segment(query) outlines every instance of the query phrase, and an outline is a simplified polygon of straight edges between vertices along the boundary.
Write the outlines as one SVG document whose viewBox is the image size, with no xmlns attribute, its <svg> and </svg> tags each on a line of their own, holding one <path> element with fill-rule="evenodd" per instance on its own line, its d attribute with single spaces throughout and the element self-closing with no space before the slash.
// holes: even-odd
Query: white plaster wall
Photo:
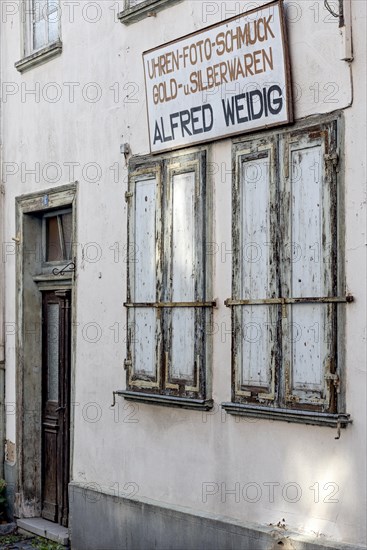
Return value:
<svg viewBox="0 0 367 550">
<path fill-rule="evenodd" d="M 126 210 L 123 196 L 126 189 L 126 172 L 119 144 L 129 142 L 134 155 L 149 152 L 141 52 L 233 15 L 232 11 L 255 3 L 187 1 L 128 27 L 113 21 L 118 2 L 100 1 L 102 16 L 97 23 L 86 22 L 81 6 L 75 6 L 74 22 L 70 22 L 70 10 L 63 10 L 62 30 L 63 52 L 60 57 L 21 75 L 13 68 L 20 55 L 19 15 L 1 19 L 3 81 L 31 89 L 38 81 L 45 94 L 52 92 L 47 83 L 56 82 L 62 89 L 62 98 L 53 104 L 41 95 L 38 103 L 29 95 L 24 102 L 20 91 L 3 100 L 4 162 L 18 164 L 16 175 L 2 175 L 6 186 L 5 241 L 10 244 L 15 233 L 14 199 L 17 195 L 53 186 L 53 176 L 60 185 L 76 179 L 80 182 L 78 204 L 77 326 L 75 330 L 77 347 L 74 393 L 74 420 L 73 479 L 98 485 L 104 490 L 129 494 L 263 524 L 283 522 L 292 527 L 361 544 L 365 538 L 366 308 L 365 83 L 365 2 L 353 0 L 353 31 L 355 58 L 351 66 L 340 59 L 341 40 L 337 24 L 330 21 L 320 2 L 289 2 L 289 34 L 293 78 L 295 83 L 295 113 L 297 118 L 348 107 L 354 95 L 353 106 L 345 110 L 346 140 L 346 270 L 348 290 L 356 297 L 356 302 L 348 306 L 346 335 L 347 407 L 355 422 L 336 441 L 334 429 L 231 417 L 220 411 L 219 403 L 230 400 L 230 317 L 222 302 L 231 295 L 231 175 L 220 169 L 213 177 L 215 231 L 212 239 L 220 246 L 214 257 L 214 295 L 220 305 L 213 319 L 219 329 L 214 338 L 213 393 L 215 408 L 209 413 L 132 404 L 119 400 L 115 411 L 110 408 L 113 390 L 124 388 L 125 314 L 122 305 L 125 297 L 126 241 Z M 11 408 L 15 398 L 15 338 L 9 334 L 6 344 L 7 438 L 15 441 L 15 418 Z M 9 247 L 6 259 L 6 321 L 15 321 L 15 258 Z M 231 145 L 230 139 L 212 145 L 212 161 L 229 169 Z M 23 169 L 32 168 L 37 161 L 43 169 L 50 161 L 60 164 L 60 178 L 51 170 L 38 182 Z M 80 91 L 87 82 L 97 82 L 102 90 L 102 99 L 94 104 L 84 100 Z M 101 166 L 101 181 L 89 183 L 81 167 L 93 162 Z M 76 82 L 74 103 L 70 102 L 67 83 Z M 203 483 L 219 492 L 203 499 Z M 303 494 L 295 501 L 294 483 L 298 485 Z M 73 175 L 65 163 L 79 162 Z M 247 500 L 241 491 L 249 482 Z M 334 502 L 325 502 L 335 488 Z M 94 343 L 96 323 L 99 327 L 98 341 Z M 317 23 L 315 5 L 321 5 Z M 115 243 L 119 243 L 120 252 L 117 257 Z M 95 16 L 90 7 L 89 20 Z M 225 493 L 234 489 L 241 494 Z M 319 486 L 319 499 L 314 497 Z"/>
</svg>

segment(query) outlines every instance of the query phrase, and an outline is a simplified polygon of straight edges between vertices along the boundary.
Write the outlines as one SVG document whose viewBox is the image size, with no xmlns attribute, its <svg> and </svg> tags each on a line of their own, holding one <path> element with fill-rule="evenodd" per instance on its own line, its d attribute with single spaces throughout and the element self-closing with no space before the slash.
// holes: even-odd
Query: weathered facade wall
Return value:
<svg viewBox="0 0 367 550">
<path fill-rule="evenodd" d="M 365 544 L 366 331 L 366 262 L 365 123 L 366 3 L 352 0 L 354 61 L 350 63 L 340 60 L 342 40 L 338 25 L 317 1 L 288 2 L 288 26 L 296 119 L 339 111 L 343 112 L 345 131 L 343 162 L 345 197 L 345 265 L 347 290 L 356 298 L 347 308 L 345 342 L 346 404 L 353 421 L 336 441 L 336 431 L 329 428 L 230 416 L 220 409 L 220 403 L 230 401 L 231 379 L 230 314 L 223 301 L 231 295 L 231 139 L 209 144 L 210 156 L 216 167 L 210 179 L 214 200 L 213 242 L 217 244 L 213 258 L 213 296 L 219 303 L 214 315 L 212 382 L 214 407 L 209 413 L 126 402 L 117 396 L 117 406 L 112 410 L 112 392 L 125 387 L 125 311 L 127 236 L 125 193 L 127 186 L 127 169 L 119 146 L 128 142 L 133 155 L 149 153 L 142 57 L 143 51 L 234 15 L 238 2 L 202 2 L 187 0 L 126 27 L 115 18 L 123 2 L 99 2 L 87 12 L 78 2 L 72 10 L 64 5 L 62 13 L 62 55 L 21 75 L 13 66 L 20 57 L 20 13 L 2 12 L 1 24 L 2 110 L 2 182 L 5 187 L 3 265 L 6 278 L 5 306 L 6 336 L 6 440 L 16 443 L 16 294 L 15 196 L 78 181 L 77 260 L 72 399 L 72 479 L 77 485 L 124 497 L 148 498 L 169 507 L 183 506 L 189 511 L 269 526 L 283 523 L 295 530 L 357 545 Z"/>
</svg>

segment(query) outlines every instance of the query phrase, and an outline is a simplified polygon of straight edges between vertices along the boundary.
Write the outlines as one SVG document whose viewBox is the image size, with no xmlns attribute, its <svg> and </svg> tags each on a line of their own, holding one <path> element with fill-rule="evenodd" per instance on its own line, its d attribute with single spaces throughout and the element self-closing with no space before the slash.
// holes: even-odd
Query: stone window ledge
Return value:
<svg viewBox="0 0 367 550">
<path fill-rule="evenodd" d="M 210 410 L 213 406 L 213 400 L 204 400 L 183 398 L 172 396 L 150 394 L 139 392 L 119 390 L 113 393 L 116 395 L 122 396 L 127 400 L 154 404 L 156 405 L 177 407 L 186 409 L 203 410 Z"/>
<path fill-rule="evenodd" d="M 145 0 L 145 1 L 135 6 L 125 9 L 118 14 L 118 18 L 123 24 L 128 25 L 134 23 L 147 17 L 155 17 L 156 12 L 160 11 L 166 8 L 183 1 L 184 0 Z"/>
<path fill-rule="evenodd" d="M 334 414 L 318 412 L 286 409 L 278 409 L 266 407 L 248 405 L 230 402 L 231 403 L 222 403 L 222 408 L 229 414 L 243 416 L 260 419 L 278 420 L 282 421 L 312 425 L 326 426 L 331 427 L 336 429 L 341 428 L 345 428 L 353 422 L 349 414 L 344 413 Z"/>
<path fill-rule="evenodd" d="M 29 55 L 23 58 L 15 63 L 15 67 L 18 71 L 22 73 L 34 67 L 44 63 L 62 53 L 62 41 L 58 41 L 48 45 L 40 50 Z"/>
</svg>

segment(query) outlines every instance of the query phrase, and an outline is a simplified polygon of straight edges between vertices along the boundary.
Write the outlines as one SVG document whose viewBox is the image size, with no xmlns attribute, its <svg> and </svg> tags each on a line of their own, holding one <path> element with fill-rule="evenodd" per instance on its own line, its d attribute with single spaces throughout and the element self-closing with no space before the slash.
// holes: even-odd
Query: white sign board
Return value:
<svg viewBox="0 0 367 550">
<path fill-rule="evenodd" d="M 289 123 L 292 119 L 292 109 L 288 55 L 282 1 L 278 0 L 268 4 L 154 49 L 143 53 L 151 151 L 155 153 L 222 138 L 226 136 L 253 131 L 262 128 Z"/>
</svg>

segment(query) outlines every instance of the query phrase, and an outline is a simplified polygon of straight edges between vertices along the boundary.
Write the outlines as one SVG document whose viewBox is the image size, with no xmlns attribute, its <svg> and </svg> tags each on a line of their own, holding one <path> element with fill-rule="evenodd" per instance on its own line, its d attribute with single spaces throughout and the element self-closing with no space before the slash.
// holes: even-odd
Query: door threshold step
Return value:
<svg viewBox="0 0 367 550">
<path fill-rule="evenodd" d="M 68 528 L 62 526 L 39 517 L 37 518 L 26 518 L 18 519 L 17 524 L 18 528 L 28 533 L 31 533 L 40 536 L 64 546 L 67 546 L 69 543 L 69 537 Z"/>
</svg>

